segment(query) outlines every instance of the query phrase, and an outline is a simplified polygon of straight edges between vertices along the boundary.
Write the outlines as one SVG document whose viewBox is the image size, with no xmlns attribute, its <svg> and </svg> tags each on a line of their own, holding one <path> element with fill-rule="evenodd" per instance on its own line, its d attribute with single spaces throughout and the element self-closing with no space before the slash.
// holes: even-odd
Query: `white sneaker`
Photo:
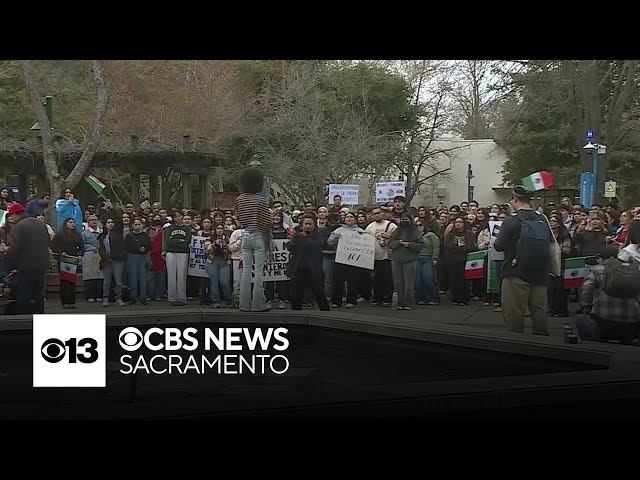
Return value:
<svg viewBox="0 0 640 480">
<path fill-rule="evenodd" d="M 124 301 L 120 299 L 118 299 L 117 301 L 116 299 L 116 304 L 121 307 L 124 307 L 125 305 Z"/>
<path fill-rule="evenodd" d="M 271 302 L 266 302 L 264 308 L 264 309 L 271 310 L 272 308 Z"/>
<path fill-rule="evenodd" d="M 100 298 L 96 298 L 95 301 L 98 303 L 103 301 L 103 299 L 101 296 Z"/>
<path fill-rule="evenodd" d="M 351 303 L 347 303 L 345 306 L 345 308 L 353 308 L 357 305 Z"/>
<path fill-rule="evenodd" d="M 91 303 L 95 303 L 95 299 L 94 298 L 90 298 L 86 300 L 88 301 L 86 302 Z"/>
<path fill-rule="evenodd" d="M 284 301 L 280 301 L 278 307 L 278 309 L 285 309 L 286 307 Z"/>
<path fill-rule="evenodd" d="M 494 312 L 499 313 L 503 311 L 502 308 L 503 307 L 498 306 L 500 307 L 495 308 L 494 311 Z"/>
<path fill-rule="evenodd" d="M 360 297 L 357 299 L 357 303 L 361 303 L 365 301 L 366 300 L 362 297 Z"/>
<path fill-rule="evenodd" d="M 103 308 L 104 307 L 108 307 L 109 305 L 108 299 L 104 299 L 102 303 Z"/>
</svg>

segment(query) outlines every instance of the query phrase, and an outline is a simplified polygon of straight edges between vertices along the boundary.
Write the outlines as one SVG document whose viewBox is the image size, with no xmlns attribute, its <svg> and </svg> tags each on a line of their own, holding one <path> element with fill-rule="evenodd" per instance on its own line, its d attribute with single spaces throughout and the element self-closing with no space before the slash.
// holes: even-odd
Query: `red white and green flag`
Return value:
<svg viewBox="0 0 640 480">
<path fill-rule="evenodd" d="M 75 283 L 76 279 L 79 262 L 80 261 L 79 257 L 74 257 L 65 255 L 61 255 L 60 260 L 60 279 L 68 282 Z"/>
<path fill-rule="evenodd" d="M 553 187 L 553 178 L 551 174 L 547 171 L 540 171 L 534 173 L 527 177 L 522 178 L 522 181 L 524 188 L 530 191 L 536 191 L 545 189 Z"/>
<path fill-rule="evenodd" d="M 1 227 L 5 226 L 7 214 L 6 210 L 0 210 L 0 227 Z"/>
<path fill-rule="evenodd" d="M 484 261 L 488 251 L 481 251 L 477 252 L 469 253 L 466 260 L 464 278 L 466 280 L 470 280 L 479 279 L 484 277 Z"/>
<path fill-rule="evenodd" d="M 106 188 L 106 184 L 105 184 L 95 176 L 93 175 L 89 175 L 86 179 L 87 183 L 99 194 L 101 194 L 104 189 Z"/>
<path fill-rule="evenodd" d="M 580 257 L 576 258 L 565 259 L 564 282 L 564 289 L 580 288 L 583 284 L 584 280 L 588 273 L 588 269 L 586 268 L 585 257 Z"/>
</svg>

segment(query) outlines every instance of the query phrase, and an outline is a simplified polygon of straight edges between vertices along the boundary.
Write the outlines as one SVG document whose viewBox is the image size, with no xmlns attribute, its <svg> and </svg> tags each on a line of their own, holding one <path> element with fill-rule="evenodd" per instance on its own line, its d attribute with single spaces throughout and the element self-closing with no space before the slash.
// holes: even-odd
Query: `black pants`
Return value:
<svg viewBox="0 0 640 480">
<path fill-rule="evenodd" d="M 390 303 L 392 298 L 394 288 L 391 264 L 391 260 L 376 260 L 374 264 L 374 280 L 373 285 L 374 301 L 379 302 L 385 302 Z"/>
<path fill-rule="evenodd" d="M 93 279 L 91 280 L 85 280 L 84 283 L 85 296 L 87 300 L 92 299 L 102 298 L 103 294 L 103 279 Z"/>
<path fill-rule="evenodd" d="M 266 301 L 271 302 L 275 299 L 275 292 L 277 291 L 280 302 L 281 301 L 289 300 L 289 288 L 290 282 L 288 279 L 287 281 L 269 282 L 264 282 L 264 289 L 265 293 Z M 305 303 L 307 299 L 305 294 Z"/>
<path fill-rule="evenodd" d="M 548 306 L 551 315 L 555 315 L 568 316 L 568 292 L 564 288 L 564 277 L 563 275 L 559 277 L 551 277 L 548 290 Z"/>
<path fill-rule="evenodd" d="M 320 310 L 329 312 L 330 308 L 324 292 L 324 282 L 322 276 L 313 280 L 310 270 L 301 268 L 296 272 L 294 280 L 290 282 L 291 304 L 291 310 L 301 310 L 306 290 L 310 288 L 314 295 L 317 303 Z"/>
<path fill-rule="evenodd" d="M 446 292 L 449 290 L 448 267 L 448 258 L 441 254 L 438 264 L 437 269 L 437 275 L 439 287 L 440 290 Z"/>
<path fill-rule="evenodd" d="M 72 305 L 75 304 L 75 283 L 70 282 L 60 279 L 60 293 L 61 301 L 63 305 L 68 304 Z"/>
<path fill-rule="evenodd" d="M 452 294 L 452 302 L 457 303 L 469 303 L 470 297 L 470 282 L 464 280 L 466 257 L 460 259 L 453 257 L 448 257 L 448 270 L 449 288 Z"/>
<path fill-rule="evenodd" d="M 346 295 L 347 303 L 357 304 L 358 282 L 362 275 L 359 268 L 353 266 L 336 263 L 334 273 L 332 303 L 341 306 L 344 292 L 344 284 L 347 283 L 347 293 Z"/>
<path fill-rule="evenodd" d="M 358 269 L 361 270 L 360 275 L 358 282 L 358 295 L 368 301 L 371 299 L 372 284 L 371 279 L 371 270 L 365 269 Z"/>
<path fill-rule="evenodd" d="M 14 282 L 14 287 L 16 299 L 16 307 L 15 314 L 44 314 L 44 289 L 46 274 L 46 270 L 33 272 L 27 271 L 19 271 Z"/>
</svg>

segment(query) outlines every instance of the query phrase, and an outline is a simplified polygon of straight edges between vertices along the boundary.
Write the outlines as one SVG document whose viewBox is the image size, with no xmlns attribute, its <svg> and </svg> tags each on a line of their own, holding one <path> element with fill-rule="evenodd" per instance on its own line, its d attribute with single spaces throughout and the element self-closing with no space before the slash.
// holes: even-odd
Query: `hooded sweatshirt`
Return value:
<svg viewBox="0 0 640 480">
<path fill-rule="evenodd" d="M 341 226 L 332 232 L 329 236 L 327 243 L 330 246 L 337 246 L 339 240 L 336 235 L 344 236 L 356 233 L 364 234 L 366 232 L 355 224 L 351 226 L 345 225 Z"/>
</svg>

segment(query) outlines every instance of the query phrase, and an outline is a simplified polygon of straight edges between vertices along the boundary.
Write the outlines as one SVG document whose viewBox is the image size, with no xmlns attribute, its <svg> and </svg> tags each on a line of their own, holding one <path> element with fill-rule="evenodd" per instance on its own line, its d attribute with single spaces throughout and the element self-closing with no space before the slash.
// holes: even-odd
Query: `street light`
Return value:
<svg viewBox="0 0 640 480">
<path fill-rule="evenodd" d="M 595 193 L 597 189 L 597 176 L 598 160 L 598 156 L 606 154 L 606 146 L 598 143 L 597 142 L 593 143 L 590 141 L 582 148 L 589 152 L 593 154 L 593 183 L 591 199 L 592 205 L 595 200 Z"/>
</svg>

